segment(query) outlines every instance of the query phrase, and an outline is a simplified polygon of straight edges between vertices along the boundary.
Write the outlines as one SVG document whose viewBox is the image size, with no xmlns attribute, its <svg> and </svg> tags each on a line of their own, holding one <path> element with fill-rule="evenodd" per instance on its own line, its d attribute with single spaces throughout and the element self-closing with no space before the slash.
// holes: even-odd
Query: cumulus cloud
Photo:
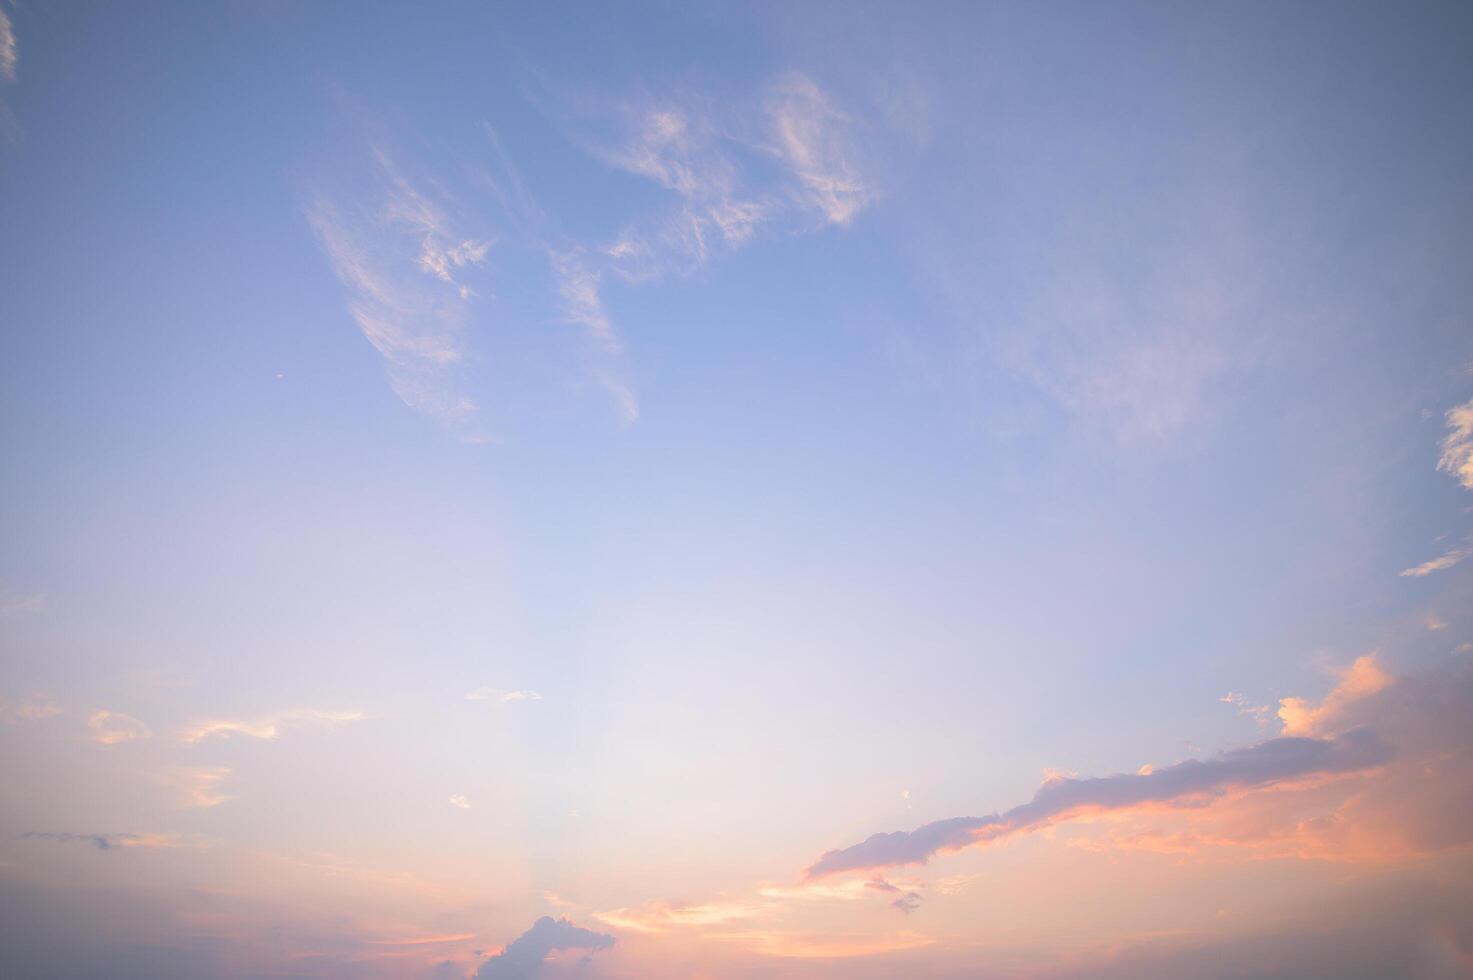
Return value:
<svg viewBox="0 0 1473 980">
<path fill-rule="evenodd" d="M 1447 412 L 1445 418 L 1448 431 L 1442 443 L 1438 469 L 1449 473 L 1465 488 L 1473 490 L 1473 398 L 1466 403 L 1456 406 Z"/>
<path fill-rule="evenodd" d="M 92 740 L 107 745 L 119 744 L 151 737 L 152 733 L 148 726 L 138 719 L 123 713 L 104 710 L 96 710 L 89 716 L 87 724 L 93 733 Z"/>
<path fill-rule="evenodd" d="M 857 844 L 827 852 L 804 873 L 809 880 L 844 872 L 925 863 L 938 852 L 953 851 L 1040 827 L 1085 811 L 1121 809 L 1149 804 L 1168 804 L 1189 799 L 1209 798 L 1230 789 L 1263 785 L 1315 776 L 1364 770 L 1389 762 L 1393 754 L 1389 746 L 1370 730 L 1355 730 L 1333 739 L 1279 737 L 1245 748 L 1227 751 L 1207 760 L 1189 760 L 1148 772 L 1084 779 L 1057 777 L 1044 782 L 1031 801 L 999 814 L 981 817 L 959 817 L 936 821 L 909 832 L 878 833 Z"/>
<path fill-rule="evenodd" d="M 454 794 L 449 797 L 448 802 L 453 806 L 460 809 L 471 809 L 471 804 L 467 796 L 460 794 Z"/>
<path fill-rule="evenodd" d="M 506 690 L 490 687 L 481 687 L 468 692 L 465 696 L 465 700 L 473 700 L 490 701 L 500 703 L 511 703 L 525 701 L 542 701 L 542 694 L 532 690 Z"/>
<path fill-rule="evenodd" d="M 551 953 L 566 950 L 583 950 L 590 953 L 611 948 L 616 941 L 614 937 L 577 926 L 565 918 L 554 919 L 545 915 L 536 921 L 532 927 L 483 964 L 475 975 L 478 980 L 524 980 L 538 975 L 544 962 Z"/>
<path fill-rule="evenodd" d="M 180 740 L 188 744 L 196 744 L 209 738 L 242 735 L 264 740 L 277 740 L 285 730 L 302 727 L 335 728 L 344 723 L 367 719 L 367 715 L 358 711 L 329 711 L 308 709 L 281 712 L 250 720 L 208 720 L 197 723 L 179 733 Z"/>
<path fill-rule="evenodd" d="M 1393 684 L 1394 678 L 1382 668 L 1374 654 L 1367 654 L 1356 659 L 1348 668 L 1338 672 L 1338 682 L 1320 704 L 1315 705 L 1302 698 L 1294 697 L 1281 699 L 1277 714 L 1283 726 L 1283 735 L 1308 735 L 1321 734 L 1342 716 L 1349 705 L 1384 689 Z"/>
</svg>

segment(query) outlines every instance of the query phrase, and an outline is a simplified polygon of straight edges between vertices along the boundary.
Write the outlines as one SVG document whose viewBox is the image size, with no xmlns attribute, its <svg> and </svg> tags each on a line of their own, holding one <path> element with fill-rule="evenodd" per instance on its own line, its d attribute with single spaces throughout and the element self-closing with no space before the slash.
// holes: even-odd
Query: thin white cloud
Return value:
<svg viewBox="0 0 1473 980">
<path fill-rule="evenodd" d="M 1236 707 L 1240 713 L 1252 717 L 1258 725 L 1267 725 L 1273 710 L 1270 705 L 1255 705 L 1243 694 L 1236 692 L 1229 692 L 1225 695 L 1218 698 L 1219 701 Z"/>
<path fill-rule="evenodd" d="M 220 791 L 220 786 L 230 775 L 232 771 L 229 767 L 176 767 L 155 777 L 156 782 L 174 791 L 178 805 L 188 808 L 212 808 L 232 798 Z"/>
<path fill-rule="evenodd" d="M 874 199 L 874 192 L 862 176 L 854 160 L 855 152 L 847 133 L 850 121 L 812 80 L 794 73 L 773 87 L 767 106 L 776 151 L 789 167 L 797 182 L 795 197 L 806 208 L 817 211 L 831 225 L 846 226 Z"/>
<path fill-rule="evenodd" d="M 89 717 L 87 723 L 92 732 L 92 740 L 107 745 L 119 744 L 151 737 L 152 733 L 149 727 L 138 719 L 123 713 L 104 710 L 96 710 Z"/>
<path fill-rule="evenodd" d="M 466 700 L 490 701 L 500 703 L 511 703 L 525 701 L 542 701 L 542 694 L 532 690 L 506 690 L 490 687 L 481 687 L 468 692 L 465 696 Z"/>
<path fill-rule="evenodd" d="M 1454 407 L 1445 414 L 1446 424 L 1449 431 L 1442 443 L 1438 469 L 1449 473 L 1465 488 L 1473 490 L 1473 398 L 1465 403 Z"/>
<path fill-rule="evenodd" d="M 18 55 L 18 47 L 12 24 L 4 10 L 0 7 L 0 80 L 13 83 L 17 78 Z"/>
<path fill-rule="evenodd" d="M 367 715 L 358 711 L 328 711 L 305 709 L 277 713 L 250 720 L 209 720 L 197 723 L 179 733 L 178 738 L 187 744 L 195 744 L 213 737 L 229 737 L 241 735 L 263 740 L 276 740 L 287 730 L 300 727 L 335 728 L 344 723 L 367 719 Z"/>
<path fill-rule="evenodd" d="M 454 794 L 449 797 L 449 804 L 460 809 L 471 809 L 471 804 L 467 796 L 460 794 Z"/>
<path fill-rule="evenodd" d="M 0 618 L 7 618 L 20 615 L 38 613 L 44 610 L 47 599 L 44 593 L 35 593 L 21 594 L 6 592 L 0 595 Z"/>
<path fill-rule="evenodd" d="M 306 215 L 348 296 L 348 311 L 363 334 L 383 358 L 392 389 L 407 406 L 444 422 L 463 422 L 475 412 L 476 404 L 456 390 L 450 369 L 464 358 L 461 336 L 474 290 L 459 278 L 461 271 L 484 263 L 491 242 L 458 234 L 443 208 L 405 179 L 382 151 L 376 152 L 377 199 L 366 212 L 346 210 L 324 197 L 317 200 Z"/>
<path fill-rule="evenodd" d="M 63 710 L 56 701 L 48 697 L 34 695 L 17 704 L 11 706 L 0 701 L 0 723 L 13 724 L 45 720 L 61 714 Z"/>
<path fill-rule="evenodd" d="M 1466 546 L 1459 546 L 1448 551 L 1440 556 L 1404 570 L 1398 573 L 1400 577 L 1425 577 L 1434 573 L 1454 567 L 1473 554 L 1473 550 Z"/>
</svg>

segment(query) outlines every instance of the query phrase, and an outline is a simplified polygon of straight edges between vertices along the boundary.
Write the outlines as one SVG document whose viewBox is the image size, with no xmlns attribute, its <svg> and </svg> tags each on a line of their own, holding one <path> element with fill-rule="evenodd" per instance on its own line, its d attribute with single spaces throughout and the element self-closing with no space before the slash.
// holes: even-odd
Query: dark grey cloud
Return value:
<svg viewBox="0 0 1473 980">
<path fill-rule="evenodd" d="M 546 957 L 554 951 L 577 949 L 592 952 L 607 949 L 615 945 L 615 937 L 579 927 L 565 918 L 555 919 L 545 916 L 538 919 L 534 925 L 511 943 L 499 954 L 486 961 L 476 973 L 477 980 L 521 980 L 537 976 Z"/>
<path fill-rule="evenodd" d="M 1057 778 L 1044 782 L 1031 801 L 1000 814 L 978 817 L 957 817 L 929 823 L 909 832 L 878 833 L 855 845 L 826 853 L 804 873 L 809 880 L 846 871 L 924 863 L 938 851 L 952 850 L 1033 828 L 1076 810 L 1086 808 L 1118 809 L 1151 802 L 1163 803 L 1240 787 L 1256 786 L 1314 775 L 1351 772 L 1379 766 L 1391 760 L 1394 751 L 1370 729 L 1358 729 L 1330 739 L 1291 737 L 1272 739 L 1249 747 L 1228 751 L 1206 760 L 1188 760 L 1160 770 L 1087 779 Z"/>
</svg>

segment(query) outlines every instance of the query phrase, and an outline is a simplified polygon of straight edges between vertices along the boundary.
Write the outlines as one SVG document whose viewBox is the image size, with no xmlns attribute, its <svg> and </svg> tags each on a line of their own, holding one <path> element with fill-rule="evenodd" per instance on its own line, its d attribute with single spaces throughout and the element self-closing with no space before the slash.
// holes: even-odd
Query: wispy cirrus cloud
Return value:
<svg viewBox="0 0 1473 980">
<path fill-rule="evenodd" d="M 347 295 L 349 312 L 363 335 L 382 357 L 392 390 L 409 407 L 445 423 L 465 423 L 476 410 L 475 402 L 459 392 L 451 369 L 465 357 L 462 336 L 474 289 L 460 278 L 463 272 L 484 262 L 491 241 L 458 233 L 444 206 L 406 179 L 383 150 L 375 150 L 371 200 L 366 206 L 346 207 L 322 195 L 307 209 L 307 218 Z"/>
<path fill-rule="evenodd" d="M 820 214 L 827 223 L 840 226 L 849 225 L 860 211 L 874 201 L 875 193 L 870 181 L 863 176 L 855 159 L 856 149 L 848 132 L 851 121 L 811 79 L 794 72 L 774 85 L 767 101 L 767 109 L 777 154 L 787 165 L 796 182 L 794 196 L 802 207 Z"/>
<path fill-rule="evenodd" d="M 360 711 L 333 711 L 302 709 L 275 713 L 248 720 L 217 719 L 199 722 L 179 732 L 177 737 L 187 744 L 197 744 L 207 739 L 217 737 L 226 738 L 240 735 L 263 740 L 276 740 L 286 731 L 298 728 L 332 729 L 349 722 L 365 720 L 370 716 Z"/>
<path fill-rule="evenodd" d="M 537 691 L 524 689 L 516 690 L 507 690 L 491 687 L 479 687 L 465 694 L 465 700 L 489 701 L 499 703 L 510 703 L 526 701 L 539 701 L 543 699 L 542 695 Z"/>
<path fill-rule="evenodd" d="M 2 7 L 0 9 L 0 82 L 12 83 L 16 80 L 19 58 L 17 42 L 12 23 Z"/>
<path fill-rule="evenodd" d="M 1449 569 L 1459 564 L 1473 553 L 1473 547 L 1463 545 L 1451 549 L 1437 557 L 1405 569 L 1398 573 L 1400 577 L 1421 578 Z"/>
<path fill-rule="evenodd" d="M 151 729 L 142 721 L 130 715 L 106 710 L 96 710 L 88 718 L 87 724 L 92 733 L 92 740 L 107 745 L 112 745 L 150 738 L 152 734 Z"/>
</svg>

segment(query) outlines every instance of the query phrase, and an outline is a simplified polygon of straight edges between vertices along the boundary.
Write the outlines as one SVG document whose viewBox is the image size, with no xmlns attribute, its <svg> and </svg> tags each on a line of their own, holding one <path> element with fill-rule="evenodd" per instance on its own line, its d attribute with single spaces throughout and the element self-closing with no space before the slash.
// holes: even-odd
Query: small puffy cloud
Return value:
<svg viewBox="0 0 1473 980">
<path fill-rule="evenodd" d="M 178 738 L 188 744 L 196 744 L 209 738 L 242 735 L 264 740 L 276 740 L 288 729 L 302 727 L 335 728 L 344 723 L 367 719 L 367 715 L 358 711 L 328 711 L 307 709 L 276 713 L 251 720 L 211 720 L 200 722 L 180 732 Z"/>
<path fill-rule="evenodd" d="M 539 975 L 543 963 L 551 953 L 566 950 L 584 950 L 590 953 L 611 948 L 616 941 L 614 937 L 577 926 L 565 918 L 554 919 L 545 915 L 536 921 L 532 927 L 483 964 L 475 975 L 478 980 L 525 980 Z"/>
<path fill-rule="evenodd" d="M 17 704 L 11 706 L 0 701 L 0 722 L 8 724 L 46 720 L 61 714 L 63 709 L 54 699 L 38 695 L 34 695 Z"/>
<path fill-rule="evenodd" d="M 1442 443 L 1438 469 L 1449 473 L 1465 488 L 1473 490 L 1473 398 L 1465 403 L 1454 407 L 1446 413 L 1446 425 L 1449 430 Z"/>
<path fill-rule="evenodd" d="M 138 719 L 123 713 L 104 710 L 97 710 L 90 715 L 87 723 L 92 732 L 92 739 L 102 744 L 111 745 L 149 738 L 152 733 L 148 726 Z"/>
<path fill-rule="evenodd" d="M 1283 725 L 1283 734 L 1293 736 L 1320 734 L 1336 722 L 1350 704 L 1383 690 L 1393 683 L 1394 678 L 1381 667 L 1374 654 L 1368 654 L 1358 658 L 1347 668 L 1339 672 L 1338 682 L 1318 706 L 1304 699 L 1295 697 L 1281 699 L 1277 714 Z"/>
<path fill-rule="evenodd" d="M 462 809 L 471 809 L 471 804 L 467 796 L 460 794 L 454 794 L 449 797 L 449 805 Z"/>
<path fill-rule="evenodd" d="M 507 690 L 490 687 L 481 687 L 468 692 L 465 696 L 465 700 L 489 701 L 499 703 L 510 703 L 526 701 L 539 701 L 543 699 L 541 694 L 532 690 Z"/>
</svg>

